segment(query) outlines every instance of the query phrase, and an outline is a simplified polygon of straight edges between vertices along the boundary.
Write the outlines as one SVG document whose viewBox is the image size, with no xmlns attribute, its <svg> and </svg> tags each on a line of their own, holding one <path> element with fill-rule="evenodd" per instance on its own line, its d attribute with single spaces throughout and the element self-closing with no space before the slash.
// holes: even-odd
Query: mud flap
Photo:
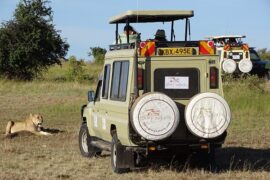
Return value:
<svg viewBox="0 0 270 180">
<path fill-rule="evenodd" d="M 117 146 L 118 157 L 119 157 L 118 161 L 115 163 L 117 163 L 117 167 L 122 168 L 134 168 L 135 166 L 134 156 L 134 152 L 129 150 L 126 150 L 126 147 L 121 145 L 119 146 Z"/>
</svg>

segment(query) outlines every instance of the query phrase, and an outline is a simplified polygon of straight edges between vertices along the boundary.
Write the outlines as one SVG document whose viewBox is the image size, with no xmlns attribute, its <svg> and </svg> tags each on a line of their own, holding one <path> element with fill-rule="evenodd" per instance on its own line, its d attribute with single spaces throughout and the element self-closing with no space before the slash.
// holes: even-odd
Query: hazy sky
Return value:
<svg viewBox="0 0 270 180">
<path fill-rule="evenodd" d="M 54 9 L 54 22 L 57 30 L 61 30 L 62 37 L 67 39 L 67 41 L 70 45 L 68 56 L 73 55 L 79 58 L 90 59 L 87 55 L 89 48 L 99 46 L 108 49 L 108 45 L 114 41 L 114 34 L 115 26 L 108 24 L 109 18 L 122 12 L 129 10 L 194 10 L 195 15 L 191 20 L 191 24 L 192 40 L 199 40 L 208 35 L 241 34 L 248 36 L 245 40 L 250 46 L 260 48 L 266 48 L 270 49 L 270 0 L 225 0 L 227 1 L 218 0 L 131 0 L 51 0 L 50 6 Z M 142 38 L 153 38 L 157 28 L 164 28 L 167 32 L 168 37 L 170 24 L 154 24 L 133 25 L 136 30 L 142 33 Z M 19 0 L 0 0 L 0 22 L 4 22 L 11 19 L 14 11 Z M 176 39 L 181 40 L 184 36 L 184 26 L 183 22 L 177 22 L 175 26 L 176 30 Z"/>
</svg>

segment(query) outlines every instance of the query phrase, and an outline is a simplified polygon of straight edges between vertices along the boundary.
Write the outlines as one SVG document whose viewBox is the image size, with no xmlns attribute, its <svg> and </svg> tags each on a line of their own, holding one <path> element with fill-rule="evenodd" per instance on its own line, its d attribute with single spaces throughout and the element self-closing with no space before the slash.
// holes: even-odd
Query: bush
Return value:
<svg viewBox="0 0 270 180">
<path fill-rule="evenodd" d="M 86 80 L 85 69 L 84 67 L 86 66 L 83 60 L 80 60 L 78 61 L 75 56 L 71 56 L 69 59 L 69 65 L 67 73 L 67 79 L 70 81 L 75 81 L 80 82 L 84 80 L 85 78 Z"/>
</svg>

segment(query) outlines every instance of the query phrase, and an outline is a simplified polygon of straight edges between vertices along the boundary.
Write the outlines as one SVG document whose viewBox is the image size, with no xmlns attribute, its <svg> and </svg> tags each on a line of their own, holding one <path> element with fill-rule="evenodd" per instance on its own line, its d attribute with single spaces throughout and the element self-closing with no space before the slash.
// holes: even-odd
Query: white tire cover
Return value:
<svg viewBox="0 0 270 180">
<path fill-rule="evenodd" d="M 236 62 L 234 60 L 230 59 L 227 59 L 223 61 L 222 64 L 222 68 L 224 72 L 228 73 L 232 73 L 236 70 L 237 66 Z"/>
<path fill-rule="evenodd" d="M 230 109 L 226 101 L 220 96 L 214 93 L 203 93 L 196 95 L 192 98 L 190 102 L 186 107 L 185 112 L 185 116 L 186 124 L 191 133 L 199 137 L 204 138 L 214 138 L 219 136 L 226 131 L 230 123 L 231 118 L 231 114 Z"/>
<path fill-rule="evenodd" d="M 248 73 L 252 70 L 253 66 L 252 62 L 250 60 L 246 60 L 244 59 L 240 61 L 239 64 L 239 70 L 244 73 Z"/>
<path fill-rule="evenodd" d="M 156 141 L 164 139 L 170 136 L 174 132 L 177 127 L 179 123 L 180 119 L 179 111 L 175 103 L 171 98 L 164 94 L 160 93 L 146 93 L 135 101 L 131 111 L 132 118 L 131 120 L 133 127 L 137 133 L 147 140 L 151 140 Z"/>
</svg>

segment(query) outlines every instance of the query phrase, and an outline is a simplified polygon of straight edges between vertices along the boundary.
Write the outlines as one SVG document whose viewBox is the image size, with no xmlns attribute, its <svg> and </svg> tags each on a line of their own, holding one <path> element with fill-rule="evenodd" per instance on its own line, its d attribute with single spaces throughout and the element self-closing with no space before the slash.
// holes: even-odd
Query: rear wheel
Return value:
<svg viewBox="0 0 270 180">
<path fill-rule="evenodd" d="M 123 147 L 117 137 L 117 135 L 115 132 L 112 137 L 111 150 L 111 164 L 113 171 L 113 172 L 118 173 L 122 173 L 127 172 L 131 169 L 129 168 L 122 168 L 121 169 L 120 164 L 122 160 L 121 158 L 124 158 L 122 151 Z"/>
<path fill-rule="evenodd" d="M 195 156 L 196 165 L 200 167 L 203 167 L 209 169 L 209 168 L 212 169 L 216 167 L 215 154 L 216 149 L 214 147 L 210 147 L 210 149 L 208 150 L 202 150 L 197 152 Z"/>
<path fill-rule="evenodd" d="M 269 70 L 265 73 L 265 77 L 264 75 L 266 82 L 269 82 L 270 80 L 270 70 Z"/>
<path fill-rule="evenodd" d="M 98 148 L 92 145 L 91 144 L 92 138 L 89 133 L 88 131 L 87 124 L 85 123 L 83 123 L 80 130 L 79 135 L 79 143 L 80 151 L 82 155 L 82 156 L 87 157 L 91 157 L 96 156 L 101 154 L 101 149 Z"/>
</svg>

